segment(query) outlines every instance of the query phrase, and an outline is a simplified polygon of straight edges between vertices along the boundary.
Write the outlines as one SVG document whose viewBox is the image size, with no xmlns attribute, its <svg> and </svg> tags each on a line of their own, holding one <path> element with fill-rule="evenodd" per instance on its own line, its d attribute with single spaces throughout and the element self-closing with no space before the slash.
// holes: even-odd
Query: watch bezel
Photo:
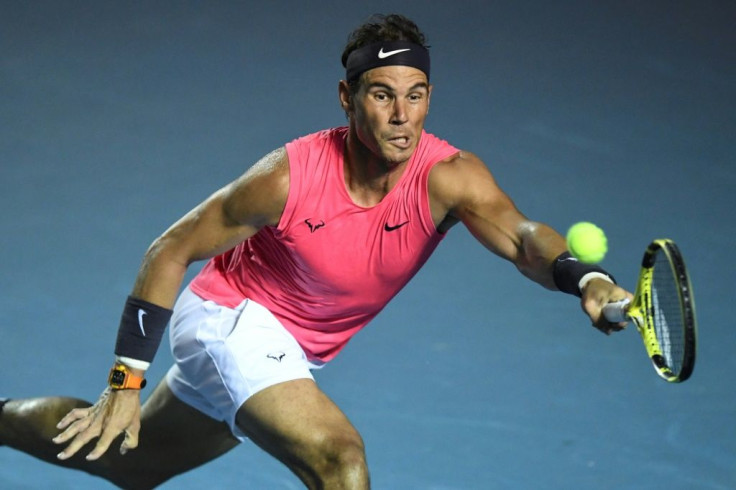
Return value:
<svg viewBox="0 0 736 490">
<path fill-rule="evenodd" d="M 126 366 L 118 364 L 113 367 L 110 372 L 108 378 L 108 384 L 113 390 L 136 389 L 143 389 L 146 385 L 146 379 L 141 377 L 136 376 L 131 373 Z M 131 386 L 128 382 L 134 379 L 140 379 L 140 382 L 138 386 Z"/>
</svg>

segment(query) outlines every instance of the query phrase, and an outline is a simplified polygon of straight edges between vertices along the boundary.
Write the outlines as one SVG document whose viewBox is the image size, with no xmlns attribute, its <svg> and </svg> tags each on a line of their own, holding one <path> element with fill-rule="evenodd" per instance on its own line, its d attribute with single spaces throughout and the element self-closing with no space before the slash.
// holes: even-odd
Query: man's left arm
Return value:
<svg viewBox="0 0 736 490">
<path fill-rule="evenodd" d="M 560 279 L 576 279 L 582 269 L 570 270 L 558 267 L 558 261 L 567 250 L 565 239 L 551 227 L 528 219 L 516 207 L 512 201 L 500 188 L 483 162 L 473 154 L 463 152 L 437 165 L 430 175 L 430 190 L 432 213 L 436 224 L 462 222 L 474 237 L 489 250 L 513 263 L 521 273 L 548 289 L 559 290 Z M 581 290 L 577 290 L 578 281 L 574 281 L 575 289 L 568 287 L 568 292 L 582 297 L 581 306 L 591 319 L 594 326 L 605 333 L 621 329 L 626 324 L 609 324 L 602 315 L 602 307 L 609 302 L 633 297 L 631 294 L 609 281 L 594 275 L 592 279 L 583 282 Z"/>
</svg>

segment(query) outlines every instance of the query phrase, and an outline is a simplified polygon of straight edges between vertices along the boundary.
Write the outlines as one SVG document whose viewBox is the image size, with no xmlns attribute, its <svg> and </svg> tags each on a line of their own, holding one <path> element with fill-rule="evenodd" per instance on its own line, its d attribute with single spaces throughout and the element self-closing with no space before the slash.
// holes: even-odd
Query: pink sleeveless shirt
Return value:
<svg viewBox="0 0 736 490">
<path fill-rule="evenodd" d="M 198 296 L 232 308 L 247 297 L 268 308 L 293 335 L 311 359 L 328 361 L 396 295 L 426 261 L 443 237 L 436 229 L 431 218 L 427 186 L 429 172 L 434 164 L 458 152 L 456 148 L 425 132 L 399 181 L 378 205 L 366 208 L 355 204 L 347 192 L 344 177 L 344 150 L 347 128 L 342 127 L 323 131 L 300 138 L 286 145 L 290 168 L 290 188 L 285 208 L 277 227 L 264 227 L 255 235 L 231 250 L 211 260 L 189 285 Z"/>
</svg>

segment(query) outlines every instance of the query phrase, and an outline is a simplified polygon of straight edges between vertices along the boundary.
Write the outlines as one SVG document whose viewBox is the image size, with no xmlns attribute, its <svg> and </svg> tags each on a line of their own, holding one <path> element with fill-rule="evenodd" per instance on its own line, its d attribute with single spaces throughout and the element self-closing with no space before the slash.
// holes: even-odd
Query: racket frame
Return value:
<svg viewBox="0 0 736 490">
<path fill-rule="evenodd" d="M 687 380 L 692 373 L 696 357 L 697 331 L 694 297 L 691 284 L 683 258 L 676 244 L 671 239 L 656 239 L 648 246 L 643 258 L 633 302 L 627 307 L 627 302 L 619 302 L 610 306 L 611 314 L 610 318 L 614 318 L 616 308 L 625 308 L 625 316 L 635 324 L 657 374 L 670 383 L 678 383 Z M 682 367 L 679 373 L 674 373 L 666 363 L 656 332 L 654 321 L 655 316 L 652 295 L 652 286 L 654 279 L 654 267 L 657 255 L 660 250 L 665 254 L 675 281 L 684 324 L 684 348 Z"/>
</svg>

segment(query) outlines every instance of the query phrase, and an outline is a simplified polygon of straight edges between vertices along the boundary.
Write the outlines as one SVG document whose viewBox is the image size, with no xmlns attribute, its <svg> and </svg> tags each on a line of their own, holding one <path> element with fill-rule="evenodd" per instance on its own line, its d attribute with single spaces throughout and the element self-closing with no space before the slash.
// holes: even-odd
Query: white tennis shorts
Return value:
<svg viewBox="0 0 736 490">
<path fill-rule="evenodd" d="M 322 366 L 309 360 L 295 339 L 265 307 L 251 300 L 245 300 L 235 308 L 228 308 L 203 299 L 186 288 L 176 303 L 170 325 L 170 343 L 175 362 L 166 375 L 167 382 L 173 393 L 182 401 L 215 419 L 225 421 L 229 424 L 234 435 L 241 440 L 247 439 L 235 422 L 237 411 L 250 396 L 264 389 L 282 382 L 298 379 L 313 379 L 310 370 Z"/>
</svg>

